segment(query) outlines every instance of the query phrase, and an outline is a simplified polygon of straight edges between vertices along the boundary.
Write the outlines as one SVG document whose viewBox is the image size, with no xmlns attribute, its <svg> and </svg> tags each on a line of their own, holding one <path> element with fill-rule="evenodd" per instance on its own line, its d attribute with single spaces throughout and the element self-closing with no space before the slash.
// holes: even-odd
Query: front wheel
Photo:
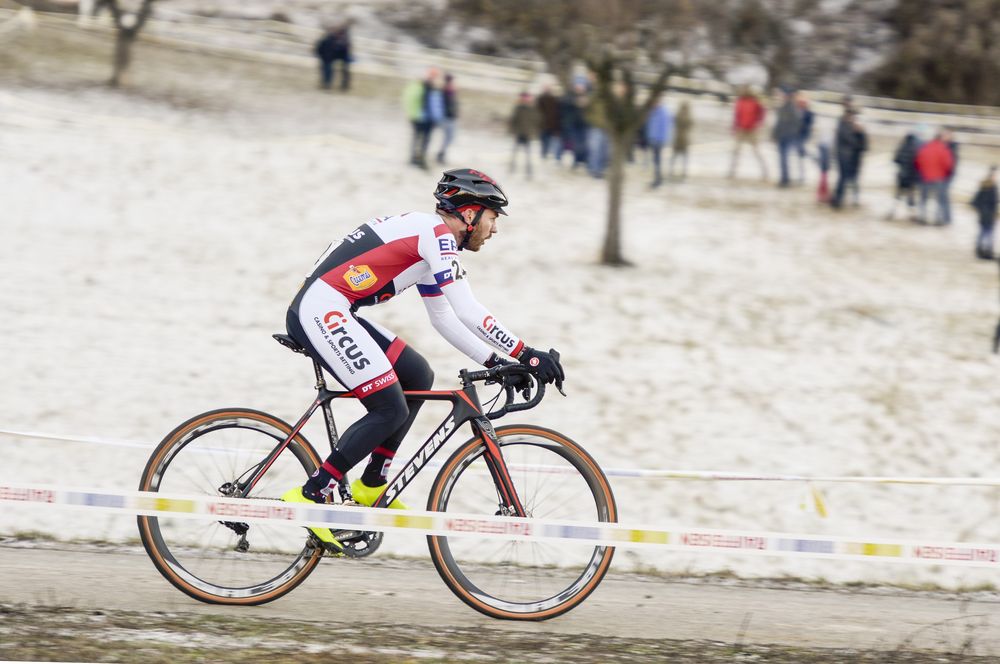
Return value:
<svg viewBox="0 0 1000 664">
<path fill-rule="evenodd" d="M 180 516 L 138 516 L 141 541 L 154 564 L 170 583 L 193 598 L 214 604 L 253 605 L 272 601 L 291 591 L 314 570 L 323 554 L 306 529 L 274 521 L 252 523 L 184 518 Z M 315 451 L 302 435 L 296 435 L 249 492 L 241 487 L 272 450 L 292 433 L 288 423 L 262 412 L 244 409 L 224 409 L 201 414 L 176 427 L 155 449 L 143 473 L 139 488 L 143 491 L 254 499 L 278 500 L 284 491 L 302 484 L 321 462 Z"/>
<path fill-rule="evenodd" d="M 564 540 L 511 540 L 470 537 L 428 536 L 430 555 L 442 579 L 460 599 L 476 610 L 495 618 L 519 620 L 542 620 L 558 616 L 577 606 L 598 586 L 609 568 L 615 548 Z M 509 425 L 496 429 L 502 454 L 527 517 L 584 522 L 617 522 L 617 511 L 611 487 L 597 463 L 578 444 L 554 431 L 530 425 Z M 487 464 L 485 443 L 475 437 L 462 445 L 446 462 L 433 483 L 427 507 L 428 511 L 494 515 L 504 510 Z"/>
</svg>

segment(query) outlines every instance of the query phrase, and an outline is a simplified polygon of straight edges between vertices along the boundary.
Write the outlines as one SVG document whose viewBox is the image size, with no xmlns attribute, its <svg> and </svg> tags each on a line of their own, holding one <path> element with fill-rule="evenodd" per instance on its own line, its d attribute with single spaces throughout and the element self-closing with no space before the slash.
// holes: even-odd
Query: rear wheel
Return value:
<svg viewBox="0 0 1000 664">
<path fill-rule="evenodd" d="M 138 516 L 141 541 L 156 567 L 171 584 L 195 599 L 216 604 L 251 605 L 272 601 L 291 591 L 314 570 L 323 553 L 306 529 L 273 521 L 251 523 L 161 516 Z M 246 496 L 239 487 L 276 445 L 286 439 L 292 430 L 288 424 L 263 412 L 241 409 L 223 409 L 198 415 L 173 430 L 154 451 L 143 473 L 139 489 L 144 491 L 225 497 L 278 500 L 285 490 L 302 484 L 321 462 L 316 452 L 304 437 L 297 434 Z"/>
<path fill-rule="evenodd" d="M 427 536 L 432 560 L 446 584 L 464 602 L 490 617 L 519 620 L 541 620 L 558 616 L 580 604 L 599 584 L 609 568 L 615 548 L 564 540 L 511 540 L 495 538 Z M 616 522 L 618 514 L 610 485 L 596 462 L 576 443 L 554 431 L 529 425 L 514 425 L 496 428 L 502 454 L 521 502 L 530 518 L 588 522 Z M 432 486 L 427 508 L 431 511 L 492 515 L 502 512 L 500 498 L 486 464 L 486 448 L 482 440 L 472 439 L 463 444 L 443 466 Z"/>
</svg>

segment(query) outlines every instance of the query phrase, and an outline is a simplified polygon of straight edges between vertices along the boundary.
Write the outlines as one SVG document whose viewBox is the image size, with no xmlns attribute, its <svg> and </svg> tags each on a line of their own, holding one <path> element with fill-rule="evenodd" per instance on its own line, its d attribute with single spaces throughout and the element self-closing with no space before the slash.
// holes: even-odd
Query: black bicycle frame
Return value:
<svg viewBox="0 0 1000 664">
<path fill-rule="evenodd" d="M 475 436 L 484 442 L 485 450 L 484 457 L 496 487 L 504 514 L 510 516 L 526 516 L 503 458 L 497 435 L 479 400 L 475 386 L 465 370 L 460 373 L 463 385 L 462 389 L 445 391 L 403 391 L 407 399 L 430 401 L 451 401 L 452 409 L 439 426 L 393 478 L 372 507 L 384 507 L 389 505 L 419 473 L 445 444 L 466 422 L 470 423 Z M 248 479 L 240 484 L 241 495 L 247 495 L 318 409 L 322 407 L 331 449 L 335 449 L 339 439 L 333 417 L 331 401 L 338 398 L 358 398 L 352 392 L 328 390 L 320 365 L 314 361 L 317 397 L 292 428 L 290 434 L 283 440 L 256 466 L 251 470 Z"/>
</svg>

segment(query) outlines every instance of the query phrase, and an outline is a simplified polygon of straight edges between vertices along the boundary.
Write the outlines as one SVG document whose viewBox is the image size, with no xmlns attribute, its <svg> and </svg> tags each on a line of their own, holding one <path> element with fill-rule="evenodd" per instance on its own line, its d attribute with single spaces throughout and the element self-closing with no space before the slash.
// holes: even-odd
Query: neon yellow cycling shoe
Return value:
<svg viewBox="0 0 1000 664">
<path fill-rule="evenodd" d="M 369 487 L 362 482 L 361 479 L 356 479 L 350 484 L 351 493 L 354 500 L 358 503 L 365 506 L 372 506 L 385 490 L 387 485 L 383 484 L 375 487 Z M 389 508 L 394 509 L 405 510 L 410 509 L 397 498 L 390 503 Z"/>
<path fill-rule="evenodd" d="M 343 552 L 344 546 L 333 535 L 330 529 L 319 527 L 307 527 L 326 547 L 328 551 L 335 552 Z M 324 503 L 318 503 L 304 494 L 301 487 L 296 487 L 286 492 L 281 496 L 281 500 L 285 502 L 317 504 L 326 504 Z"/>
</svg>

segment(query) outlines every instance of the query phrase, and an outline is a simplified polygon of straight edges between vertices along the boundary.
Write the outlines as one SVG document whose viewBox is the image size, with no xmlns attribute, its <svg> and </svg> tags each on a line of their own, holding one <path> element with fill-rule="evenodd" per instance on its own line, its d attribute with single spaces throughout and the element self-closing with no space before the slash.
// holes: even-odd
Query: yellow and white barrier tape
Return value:
<svg viewBox="0 0 1000 664">
<path fill-rule="evenodd" d="M 215 520 L 223 519 L 250 522 L 278 521 L 297 526 L 318 525 L 342 529 L 409 532 L 422 534 L 521 540 L 577 541 L 584 545 L 623 546 L 654 546 L 665 550 L 756 554 L 778 556 L 801 556 L 841 560 L 864 560 L 1000 568 L 1000 544 L 926 542 L 919 540 L 902 541 L 766 532 L 751 532 L 681 527 L 661 528 L 612 523 L 591 523 L 418 511 L 406 511 L 326 505 L 289 504 L 271 500 L 245 500 L 205 496 L 3 483 L 0 487 L 0 502 L 25 506 L 74 508 L 106 513 Z"/>
<path fill-rule="evenodd" d="M 904 476 L 900 477 L 884 476 L 811 476 L 796 474 L 746 473 L 710 470 L 608 468 L 604 468 L 605 476 L 619 478 L 711 481 L 758 481 L 781 482 L 881 484 L 965 486 L 1000 487 L 1000 477 L 928 477 Z M 84 436 L 76 436 L 27 431 L 0 429 L 0 435 L 34 439 L 134 448 L 153 449 L 155 443 Z M 575 472 L 563 467 L 552 466 L 550 470 L 554 473 Z M 440 462 L 432 461 L 428 467 L 440 467 Z"/>
</svg>

